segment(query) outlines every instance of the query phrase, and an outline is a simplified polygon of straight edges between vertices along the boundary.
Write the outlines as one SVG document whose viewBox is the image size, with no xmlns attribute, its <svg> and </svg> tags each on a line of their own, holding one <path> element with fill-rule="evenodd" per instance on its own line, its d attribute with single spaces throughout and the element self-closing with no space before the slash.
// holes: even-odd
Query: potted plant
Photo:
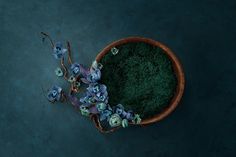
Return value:
<svg viewBox="0 0 236 157">
<path fill-rule="evenodd" d="M 100 131 L 106 133 L 111 132 L 121 127 L 126 127 L 130 125 L 145 125 L 159 121 L 171 113 L 177 106 L 183 94 L 185 81 L 182 67 L 179 61 L 169 48 L 159 42 L 150 39 L 137 37 L 131 37 L 119 40 L 110 44 L 101 51 L 97 56 L 91 67 L 87 68 L 80 63 L 72 63 L 70 45 L 67 41 L 67 49 L 64 49 L 61 44 L 54 44 L 50 37 L 46 34 L 42 33 L 44 36 L 49 38 L 53 49 L 53 54 L 56 59 L 60 59 L 62 69 L 58 68 L 56 72 L 57 76 L 63 76 L 72 85 L 68 94 L 58 86 L 53 86 L 48 92 L 48 99 L 52 102 L 69 100 L 83 115 L 90 117 Z M 76 97 L 76 93 L 81 92 L 81 83 L 88 84 L 84 96 L 80 98 Z M 64 54 L 68 49 L 68 63 L 71 68 L 67 68 L 64 62 Z M 68 77 L 68 72 L 72 76 Z"/>
<path fill-rule="evenodd" d="M 167 116 L 175 109 L 179 102 L 182 96 L 184 91 L 185 81 L 183 69 L 181 64 L 177 57 L 174 54 L 168 47 L 161 43 L 150 39 L 138 37 L 131 37 L 123 39 L 114 42 L 110 44 L 101 51 L 96 57 L 96 61 L 102 63 L 104 67 L 102 71 L 103 76 L 101 81 L 108 86 L 108 92 L 110 96 L 110 101 L 120 101 L 118 99 L 122 99 L 123 94 L 118 92 L 126 92 L 128 99 L 125 95 L 124 102 L 129 102 L 140 97 L 139 101 L 142 101 L 143 105 L 139 105 L 137 100 L 135 103 L 137 103 L 137 107 L 143 107 L 138 111 L 141 111 L 146 102 L 148 104 L 148 96 L 142 95 L 142 92 L 146 95 L 156 93 L 166 94 L 167 93 L 153 91 L 154 90 L 166 90 L 169 92 L 164 103 L 168 104 L 159 103 L 159 104 L 164 106 L 156 106 L 156 111 L 150 115 L 147 114 L 143 115 L 141 123 L 137 125 L 145 125 L 156 122 L 161 120 Z M 150 98 L 157 97 L 157 101 L 154 101 L 154 103 L 158 103 L 158 99 L 158 95 L 151 95 Z M 142 88 L 146 88 L 152 90 L 152 91 L 145 91 L 141 91 Z M 166 87 L 170 87 L 172 89 L 162 89 Z M 151 85 L 148 87 L 145 86 L 145 83 Z M 166 84 L 162 82 L 157 81 L 167 81 Z M 143 82 L 145 87 L 142 86 L 142 81 L 147 81 Z M 163 73 L 163 76 L 159 76 L 161 72 Z M 149 112 L 152 108 L 146 110 L 146 111 Z M 159 71 L 157 71 L 161 69 L 165 72 Z M 136 76 L 138 75 L 147 75 L 145 76 Z M 125 87 L 124 85 L 128 85 L 130 87 Z M 112 97 L 116 97 L 117 99 L 112 99 Z M 157 62 L 161 62 L 159 66 Z M 154 85 L 158 86 L 158 84 L 162 84 L 158 87 Z M 154 77 L 150 80 L 149 77 Z M 164 71 L 166 67 L 168 70 Z M 117 72 L 120 74 L 113 74 Z M 137 80 L 141 78 L 144 80 Z M 117 82 L 121 80 L 124 82 Z M 156 79 L 156 80 L 152 81 L 152 79 Z M 113 89 L 109 90 L 109 87 Z M 135 91 L 135 87 L 138 91 Z M 153 60 L 152 64 L 150 62 Z M 134 96 L 137 94 L 139 96 Z M 127 105 L 129 107 L 133 107 L 128 105 Z M 114 62 L 111 60 L 115 60 Z M 151 73 L 155 72 L 151 75 Z M 143 69 L 148 68 L 150 69 Z"/>
</svg>

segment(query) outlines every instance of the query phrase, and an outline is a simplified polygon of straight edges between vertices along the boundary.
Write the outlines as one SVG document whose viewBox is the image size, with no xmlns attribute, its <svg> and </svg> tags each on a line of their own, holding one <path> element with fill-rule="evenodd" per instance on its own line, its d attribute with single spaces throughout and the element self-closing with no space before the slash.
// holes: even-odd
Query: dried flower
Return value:
<svg viewBox="0 0 236 157">
<path fill-rule="evenodd" d="M 96 102 L 94 98 L 93 97 L 89 97 L 88 102 L 90 104 L 92 104 Z"/>
<path fill-rule="evenodd" d="M 118 114 L 118 115 L 122 115 L 123 113 L 124 111 L 125 113 L 124 108 L 122 104 L 119 104 L 114 107 L 114 112 Z"/>
<path fill-rule="evenodd" d="M 109 109 L 105 110 L 104 109 L 101 113 L 100 111 L 100 121 L 109 120 L 110 116 L 112 115 L 112 111 Z"/>
<path fill-rule="evenodd" d="M 100 112 L 106 109 L 107 107 L 107 105 L 105 103 L 101 102 L 100 102 L 96 104 L 97 110 Z"/>
<path fill-rule="evenodd" d="M 56 59 L 60 59 L 63 58 L 67 50 L 68 49 L 63 48 L 63 46 L 61 42 L 57 42 L 54 47 L 53 50 L 53 55 Z"/>
<path fill-rule="evenodd" d="M 104 66 L 100 63 L 99 62 L 97 68 L 101 70 L 103 67 Z"/>
<path fill-rule="evenodd" d="M 86 95 L 84 97 L 80 98 L 80 102 L 83 103 L 88 103 L 89 97 L 90 99 L 91 95 L 89 92 L 86 92 Z"/>
<path fill-rule="evenodd" d="M 81 86 L 80 82 L 76 81 L 74 82 L 74 86 L 76 89 L 80 88 L 80 84 Z"/>
<path fill-rule="evenodd" d="M 132 121 L 134 119 L 134 115 L 133 111 L 130 110 L 124 114 L 124 117 L 127 119 Z"/>
<path fill-rule="evenodd" d="M 84 116 L 89 116 L 90 113 L 88 108 L 84 105 L 81 105 L 80 108 L 81 114 Z"/>
<path fill-rule="evenodd" d="M 128 125 L 128 120 L 127 119 L 123 119 L 122 122 L 122 127 L 124 128 L 128 127 L 129 123 Z"/>
<path fill-rule="evenodd" d="M 96 94 L 94 98 L 95 100 L 99 102 L 103 102 L 107 103 L 108 101 L 108 93 L 106 92 L 100 92 Z"/>
<path fill-rule="evenodd" d="M 135 114 L 134 117 L 133 122 L 136 124 L 140 124 L 141 123 L 141 119 L 139 114 Z"/>
<path fill-rule="evenodd" d="M 94 83 L 98 81 L 99 79 L 100 81 L 101 75 L 101 71 L 98 69 L 91 69 L 89 74 L 88 75 L 86 79 L 88 79 L 86 80 L 92 83 Z"/>
<path fill-rule="evenodd" d="M 92 64 L 92 68 L 95 69 L 99 69 L 100 71 L 103 67 L 104 66 L 100 63 L 97 63 L 96 59 Z"/>
<path fill-rule="evenodd" d="M 71 65 L 70 69 L 72 73 L 74 76 L 78 76 L 79 75 L 81 70 L 80 69 L 80 64 L 76 63 L 75 63 Z"/>
<path fill-rule="evenodd" d="M 80 102 L 84 104 L 91 104 L 95 103 L 95 100 L 92 95 L 88 92 L 86 92 L 86 95 L 84 97 L 80 98 Z"/>
<path fill-rule="evenodd" d="M 51 102 L 60 101 L 61 100 L 62 92 L 62 88 L 58 86 L 55 85 L 48 91 L 47 95 L 47 99 Z"/>
<path fill-rule="evenodd" d="M 92 68 L 97 69 L 98 64 L 96 60 L 94 62 L 93 60 L 92 67 Z"/>
<path fill-rule="evenodd" d="M 76 78 L 74 76 L 70 76 L 68 80 L 68 82 L 72 83 L 76 81 Z"/>
<path fill-rule="evenodd" d="M 91 83 L 87 89 L 87 90 L 90 94 L 91 95 L 93 96 L 95 100 L 99 102 L 103 102 L 107 103 L 108 95 L 107 91 L 107 87 L 105 85 L 96 83 Z"/>
<path fill-rule="evenodd" d="M 88 92 L 92 93 L 90 94 L 95 94 L 99 92 L 100 90 L 100 85 L 96 83 L 92 83 L 88 85 L 90 86 L 87 88 Z"/>
<path fill-rule="evenodd" d="M 112 50 L 111 51 L 113 55 L 117 55 L 119 51 L 120 50 L 115 47 L 114 47 L 110 49 Z"/>
<path fill-rule="evenodd" d="M 112 127 L 116 127 L 121 125 L 122 121 L 121 117 L 117 114 L 115 114 L 111 115 L 111 117 L 109 119 L 109 125 Z"/>
<path fill-rule="evenodd" d="M 59 67 L 55 69 L 55 73 L 58 77 L 62 77 L 63 76 L 63 72 L 61 68 L 59 68 Z"/>
</svg>

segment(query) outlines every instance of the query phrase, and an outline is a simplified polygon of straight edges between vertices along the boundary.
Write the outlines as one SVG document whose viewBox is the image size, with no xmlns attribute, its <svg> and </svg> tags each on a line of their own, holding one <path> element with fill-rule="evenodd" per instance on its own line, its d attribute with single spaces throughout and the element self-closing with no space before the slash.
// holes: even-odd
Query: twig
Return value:
<svg viewBox="0 0 236 157">
<path fill-rule="evenodd" d="M 45 38 L 49 39 L 49 40 L 51 44 L 52 48 L 54 48 L 54 44 L 50 36 L 47 34 L 43 32 L 40 33 L 44 36 L 43 41 Z"/>
<path fill-rule="evenodd" d="M 64 56 L 61 60 L 61 65 L 64 70 L 64 77 L 67 81 L 68 80 L 67 73 L 67 69 L 64 63 Z"/>
<path fill-rule="evenodd" d="M 67 45 L 68 53 L 68 63 L 71 64 L 72 64 L 71 53 L 71 49 L 69 41 L 67 41 Z"/>
</svg>

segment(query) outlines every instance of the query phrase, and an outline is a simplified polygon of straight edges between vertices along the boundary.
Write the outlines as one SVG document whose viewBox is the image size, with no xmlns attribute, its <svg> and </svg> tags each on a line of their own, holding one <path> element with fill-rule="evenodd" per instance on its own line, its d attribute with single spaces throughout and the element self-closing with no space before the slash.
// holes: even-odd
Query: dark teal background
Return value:
<svg viewBox="0 0 236 157">
<path fill-rule="evenodd" d="M 117 1 L 109 0 L 92 1 L 86 0 L 36 0 L 0 0 L 0 72 L 1 76 L 0 87 L 0 157 L 55 157 L 111 157 L 130 156 L 175 157 L 222 156 L 227 157 L 236 156 L 236 102 L 235 98 L 236 90 L 236 0 L 199 0 L 195 1 L 187 0 L 158 0 L 154 1 L 148 0 L 138 0 L 134 1 L 128 0 Z M 100 134 L 89 120 L 83 117 L 68 104 L 58 104 L 52 105 L 45 99 L 41 87 L 47 88 L 54 84 L 62 85 L 64 87 L 68 87 L 67 83 L 55 76 L 54 71 L 58 64 L 51 55 L 51 51 L 48 43 L 42 43 L 40 34 L 41 30 L 48 33 L 56 40 L 63 41 L 69 40 L 72 45 L 74 60 L 86 65 L 90 65 L 97 53 L 112 41 L 129 36 L 141 36 L 151 38 L 163 42 L 173 50 L 183 63 L 186 76 L 186 90 L 181 103 L 174 113 L 161 122 L 143 128 L 135 127 L 120 130 L 112 134 L 106 135 Z"/>
</svg>

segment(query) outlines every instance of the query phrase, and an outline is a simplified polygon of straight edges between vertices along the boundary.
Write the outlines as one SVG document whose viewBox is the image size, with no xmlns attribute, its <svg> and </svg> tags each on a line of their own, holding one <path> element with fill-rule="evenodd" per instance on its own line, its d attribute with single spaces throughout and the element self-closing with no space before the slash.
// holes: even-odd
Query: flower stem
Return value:
<svg viewBox="0 0 236 157">
<path fill-rule="evenodd" d="M 71 53 L 71 49 L 69 41 L 67 41 L 67 45 L 68 53 L 68 63 L 71 64 L 72 64 Z"/>
<path fill-rule="evenodd" d="M 67 81 L 68 80 L 67 71 L 67 69 L 64 63 L 64 56 L 61 60 L 61 65 L 64 70 L 64 77 Z"/>
<path fill-rule="evenodd" d="M 52 49 L 54 46 L 54 44 L 50 36 L 47 34 L 43 32 L 40 33 L 44 36 L 43 41 L 45 38 L 49 39 L 49 40 L 51 44 Z"/>
</svg>

